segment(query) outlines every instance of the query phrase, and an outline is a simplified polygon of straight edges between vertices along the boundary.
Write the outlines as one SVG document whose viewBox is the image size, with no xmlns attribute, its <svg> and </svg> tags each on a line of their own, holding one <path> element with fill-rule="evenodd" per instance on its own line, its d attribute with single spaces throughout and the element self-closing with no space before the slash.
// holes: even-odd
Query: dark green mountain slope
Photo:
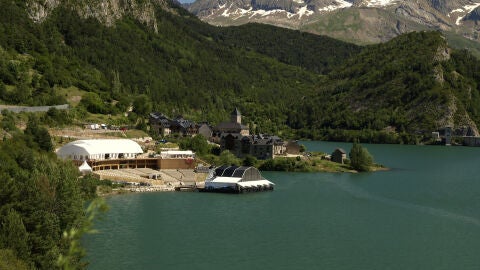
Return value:
<svg viewBox="0 0 480 270">
<path fill-rule="evenodd" d="M 303 67 L 311 71 L 319 73 L 325 73 L 348 58 L 359 53 L 362 48 L 353 44 L 344 42 L 325 36 L 316 35 L 296 30 L 292 30 L 264 24 L 252 23 L 239 26 L 222 28 L 218 28 L 213 35 L 214 39 L 227 45 L 237 48 L 245 48 L 250 49 L 277 59 L 282 62 L 293 65 Z"/>
<path fill-rule="evenodd" d="M 167 12 L 162 5 L 155 5 L 155 28 L 126 15 L 116 21 L 113 26 L 106 26 L 94 18 L 83 18 L 71 6 L 74 2 L 56 7 L 42 23 L 34 23 L 27 15 L 24 1 L 0 3 L 0 98 L 4 103 L 41 105 L 65 102 L 60 90 L 72 86 L 91 93 L 84 96 L 80 104 L 90 112 L 115 115 L 121 113 L 137 97 L 143 94 L 153 101 L 154 109 L 171 115 L 182 114 L 195 120 L 221 121 L 235 105 L 245 114 L 245 123 L 257 126 L 259 131 L 291 135 L 293 131 L 304 137 L 346 140 L 359 135 L 376 141 L 411 142 L 417 134 L 428 134 L 433 130 L 447 125 L 477 133 L 479 113 L 477 60 L 465 52 L 451 50 L 439 33 L 414 33 L 401 36 L 387 43 L 362 48 L 333 40 L 269 26 L 249 25 L 236 28 L 216 28 L 203 23 L 172 3 Z"/>
<path fill-rule="evenodd" d="M 2 81 L 7 86 L 1 98 L 6 102 L 30 104 L 53 103 L 35 98 L 38 92 L 51 92 L 55 86 L 62 87 L 76 86 L 81 89 L 97 93 L 103 101 L 120 100 L 120 104 L 130 96 L 145 94 L 152 98 L 155 109 L 171 114 L 184 113 L 188 115 L 213 121 L 222 121 L 223 114 L 236 105 L 258 103 L 263 105 L 255 107 L 256 113 L 277 122 L 271 126 L 283 125 L 278 116 L 293 94 L 310 91 L 317 82 L 317 75 L 306 72 L 301 68 L 287 65 L 254 52 L 238 48 L 232 49 L 201 34 L 200 28 L 214 28 L 202 23 L 179 8 L 177 16 L 157 6 L 158 34 L 149 27 L 127 17 L 117 21 L 114 27 L 107 27 L 94 19 L 83 19 L 66 6 L 59 6 L 42 24 L 35 24 L 27 17 L 24 4 L 18 1 L 16 5 L 3 2 L 0 7 L 1 35 L 0 45 L 8 52 L 29 58 L 28 61 L 18 62 L 20 69 L 13 72 L 10 67 L 13 56 L 2 59 Z M 117 108 L 100 102 L 94 111 L 102 113 L 117 113 Z M 22 89 L 26 92 L 19 96 Z"/>
<path fill-rule="evenodd" d="M 410 141 L 413 135 L 429 136 L 431 131 L 448 126 L 478 134 L 476 123 L 480 120 L 480 97 L 478 85 L 480 62 L 466 51 L 452 51 L 441 34 L 432 31 L 402 35 L 387 43 L 368 47 L 360 54 L 350 59 L 330 73 L 324 85 L 316 95 L 305 98 L 296 106 L 300 110 L 291 112 L 289 124 L 299 124 L 298 128 L 306 128 L 309 135 L 312 128 L 316 130 L 318 137 L 342 140 L 358 136 L 375 141 L 390 141 L 395 142 Z M 385 131 L 376 134 L 371 131 Z M 339 132 L 338 129 L 351 131 Z M 404 133 L 403 139 L 398 133 Z"/>
</svg>

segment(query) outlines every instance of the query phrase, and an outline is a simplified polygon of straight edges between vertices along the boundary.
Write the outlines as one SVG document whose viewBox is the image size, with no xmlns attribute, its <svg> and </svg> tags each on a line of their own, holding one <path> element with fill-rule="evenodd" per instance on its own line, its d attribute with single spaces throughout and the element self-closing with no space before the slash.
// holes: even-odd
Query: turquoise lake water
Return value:
<svg viewBox="0 0 480 270">
<path fill-rule="evenodd" d="M 364 174 L 294 173 L 263 172 L 264 176 L 276 184 L 275 191 L 241 195 L 202 193 L 156 193 L 115 196 L 106 199 L 111 209 L 95 226 L 101 233 L 87 236 L 84 242 L 88 252 L 89 269 L 322 269 L 480 269 L 480 148 L 429 146 L 365 145 L 377 162 L 389 167 L 390 171 Z M 338 146 L 350 151 L 350 144 L 318 142 L 304 142 L 309 151 L 331 152 Z"/>
</svg>

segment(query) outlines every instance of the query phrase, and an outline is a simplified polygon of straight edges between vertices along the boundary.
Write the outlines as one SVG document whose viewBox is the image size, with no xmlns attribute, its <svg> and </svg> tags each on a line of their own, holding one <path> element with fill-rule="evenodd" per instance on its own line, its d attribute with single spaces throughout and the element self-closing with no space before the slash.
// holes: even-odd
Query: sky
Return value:
<svg viewBox="0 0 480 270">
<path fill-rule="evenodd" d="M 181 3 L 190 3 L 196 1 L 194 0 L 177 0 Z"/>
</svg>

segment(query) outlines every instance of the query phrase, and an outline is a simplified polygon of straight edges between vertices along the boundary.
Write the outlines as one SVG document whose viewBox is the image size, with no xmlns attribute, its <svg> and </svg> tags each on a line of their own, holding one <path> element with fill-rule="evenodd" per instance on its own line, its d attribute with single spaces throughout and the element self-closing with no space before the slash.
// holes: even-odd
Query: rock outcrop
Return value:
<svg viewBox="0 0 480 270">
<path fill-rule="evenodd" d="M 51 13 L 56 8 L 61 5 L 63 5 L 74 10 L 83 18 L 94 18 L 108 26 L 113 26 L 116 20 L 120 19 L 124 16 L 129 15 L 150 26 L 157 32 L 157 22 L 155 14 L 156 7 L 160 7 L 166 10 L 173 11 L 166 0 L 88 0 L 90 1 L 82 0 L 27 0 L 26 6 L 29 16 L 34 22 L 39 23 L 43 22 Z"/>
</svg>

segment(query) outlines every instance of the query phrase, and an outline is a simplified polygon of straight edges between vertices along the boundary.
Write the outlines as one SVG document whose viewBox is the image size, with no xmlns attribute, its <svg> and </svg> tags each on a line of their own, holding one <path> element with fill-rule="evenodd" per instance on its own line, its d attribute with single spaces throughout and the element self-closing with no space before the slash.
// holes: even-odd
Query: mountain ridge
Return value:
<svg viewBox="0 0 480 270">
<path fill-rule="evenodd" d="M 361 44 L 384 42 L 395 36 L 408 32 L 422 30 L 439 30 L 454 33 L 467 39 L 478 41 L 478 34 L 480 29 L 476 24 L 476 18 L 472 15 L 480 5 L 480 1 L 464 0 L 447 1 L 443 0 L 408 0 L 404 1 L 392 0 L 307 0 L 261 1 L 245 0 L 241 1 L 225 0 L 198 0 L 184 7 L 203 20 L 211 24 L 224 26 L 231 25 L 239 25 L 251 22 L 264 23 L 326 35 Z M 344 21 L 336 22 L 336 26 L 342 24 L 342 28 L 347 30 L 340 32 L 333 29 L 318 28 L 316 24 L 326 24 L 331 16 L 343 16 L 352 12 L 357 12 L 362 18 L 355 23 L 361 28 L 357 38 L 351 38 L 349 27 L 353 27 L 350 21 Z M 380 18 L 374 15 L 382 14 Z M 391 31 L 397 29 L 397 34 Z"/>
</svg>

